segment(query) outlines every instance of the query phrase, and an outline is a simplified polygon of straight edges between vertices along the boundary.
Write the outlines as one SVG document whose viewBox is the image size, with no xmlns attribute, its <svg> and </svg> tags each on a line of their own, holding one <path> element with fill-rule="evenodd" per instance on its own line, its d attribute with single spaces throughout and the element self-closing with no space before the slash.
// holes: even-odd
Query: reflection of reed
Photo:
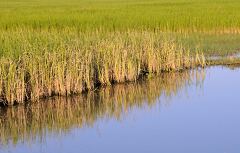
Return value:
<svg viewBox="0 0 240 153">
<path fill-rule="evenodd" d="M 119 119 L 121 115 L 126 113 L 135 107 L 139 107 L 141 108 L 153 106 L 158 101 L 157 99 L 163 94 L 167 97 L 174 95 L 184 87 L 200 80 L 204 77 L 204 71 L 191 71 L 193 72 L 168 73 L 152 79 L 132 84 L 121 84 L 114 86 L 103 88 L 94 92 L 90 92 L 86 94 L 79 96 L 68 98 L 58 97 L 46 100 L 42 102 L 30 104 L 26 106 L 22 106 L 0 109 L 0 135 L 1 143 L 7 144 L 11 141 L 14 143 L 21 141 L 31 140 L 36 139 L 36 136 L 43 139 L 47 132 L 57 133 L 62 131 L 66 131 L 71 128 L 75 127 L 92 126 L 97 119 L 102 118 L 112 118 Z"/>
</svg>

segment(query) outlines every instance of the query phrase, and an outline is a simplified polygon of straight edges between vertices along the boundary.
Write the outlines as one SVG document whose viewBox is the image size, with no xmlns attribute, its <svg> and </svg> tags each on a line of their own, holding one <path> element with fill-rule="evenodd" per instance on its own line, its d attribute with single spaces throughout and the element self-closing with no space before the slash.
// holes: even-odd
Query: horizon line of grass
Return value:
<svg viewBox="0 0 240 153">
<path fill-rule="evenodd" d="M 14 0 L 2 1 L 0 0 L 0 29 L 3 30 L 20 29 L 24 27 L 30 29 L 44 29 L 42 30 L 51 29 L 76 28 L 81 31 L 90 31 L 94 30 L 111 31 L 125 31 L 126 29 L 168 32 L 184 32 L 189 33 L 194 32 L 205 33 L 240 33 L 240 2 L 236 0 L 172 0 L 168 2 L 165 0 L 113 0 L 68 0 L 34 0 L 22 1 Z"/>
</svg>

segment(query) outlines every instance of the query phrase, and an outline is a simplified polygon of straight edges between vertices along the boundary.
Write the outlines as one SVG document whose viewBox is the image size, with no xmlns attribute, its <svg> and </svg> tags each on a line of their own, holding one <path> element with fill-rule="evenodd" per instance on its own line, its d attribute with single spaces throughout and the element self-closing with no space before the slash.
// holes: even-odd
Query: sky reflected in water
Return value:
<svg viewBox="0 0 240 153">
<path fill-rule="evenodd" d="M 20 106 L 7 109 L 0 109 L 0 153 L 10 152 L 15 153 L 76 153 L 122 153 L 131 152 L 144 153 L 148 152 L 179 153 L 240 153 L 240 89 L 240 69 L 236 68 L 234 69 L 219 67 L 212 67 L 204 70 L 192 71 L 162 75 L 156 78 L 133 84 L 123 85 L 118 85 L 98 90 L 85 95 L 69 98 L 55 98 L 43 101 L 41 103 L 24 106 Z"/>
</svg>

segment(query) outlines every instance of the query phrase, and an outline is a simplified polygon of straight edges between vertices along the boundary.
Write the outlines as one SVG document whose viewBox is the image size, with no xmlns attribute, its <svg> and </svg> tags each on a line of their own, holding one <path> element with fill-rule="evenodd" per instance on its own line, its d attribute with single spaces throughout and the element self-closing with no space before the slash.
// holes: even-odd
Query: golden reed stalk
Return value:
<svg viewBox="0 0 240 153">
<path fill-rule="evenodd" d="M 40 36 L 33 35 L 27 36 L 14 36 L 21 38 L 22 43 L 20 47 L 22 53 L 16 58 L 7 58 L 3 56 L 0 60 L 0 102 L 11 106 L 15 103 L 23 103 L 28 100 L 37 101 L 41 98 L 57 95 L 65 96 L 66 95 L 77 94 L 87 90 L 91 90 L 100 85 L 109 85 L 117 82 L 135 81 L 142 76 L 148 74 L 160 73 L 164 71 L 176 71 L 188 68 L 205 65 L 205 59 L 203 55 L 198 53 L 190 55 L 189 50 L 185 49 L 180 45 L 155 33 L 145 32 L 135 32 L 119 33 L 117 32 L 106 34 L 107 36 L 102 36 L 96 32 L 95 35 L 73 36 L 61 36 L 64 38 L 57 40 L 61 37 L 59 33 L 52 34 L 51 38 L 48 33 L 42 32 Z M 38 42 L 37 39 L 47 39 L 48 36 L 54 41 L 49 43 Z M 71 39 L 68 43 L 64 41 Z M 74 35 L 72 32 L 68 35 Z M 10 47 L 14 46 L 16 48 L 12 43 Z"/>
</svg>

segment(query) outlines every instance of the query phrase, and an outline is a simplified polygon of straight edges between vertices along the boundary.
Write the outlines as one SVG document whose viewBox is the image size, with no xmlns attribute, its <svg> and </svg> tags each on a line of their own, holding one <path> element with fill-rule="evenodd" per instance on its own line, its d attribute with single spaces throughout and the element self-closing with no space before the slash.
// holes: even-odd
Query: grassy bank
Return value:
<svg viewBox="0 0 240 153">
<path fill-rule="evenodd" d="M 12 35 L 4 34 L 4 50 L 8 50 L 1 60 L 0 75 L 0 93 L 1 101 L 9 105 L 16 103 L 22 103 L 28 100 L 38 100 L 43 97 L 47 97 L 55 95 L 67 95 L 81 93 L 82 91 L 91 90 L 100 85 L 109 85 L 116 82 L 134 81 L 143 75 L 156 73 L 158 74 L 163 71 L 175 71 L 187 68 L 206 65 L 204 55 L 196 52 L 191 56 L 190 51 L 178 45 L 172 40 L 156 33 L 144 32 L 106 33 L 103 35 L 96 32 L 92 34 L 78 33 L 74 31 L 48 32 L 43 31 L 36 34 L 24 31 L 22 36 L 21 33 Z M 18 41 L 12 43 L 12 38 Z"/>
</svg>

